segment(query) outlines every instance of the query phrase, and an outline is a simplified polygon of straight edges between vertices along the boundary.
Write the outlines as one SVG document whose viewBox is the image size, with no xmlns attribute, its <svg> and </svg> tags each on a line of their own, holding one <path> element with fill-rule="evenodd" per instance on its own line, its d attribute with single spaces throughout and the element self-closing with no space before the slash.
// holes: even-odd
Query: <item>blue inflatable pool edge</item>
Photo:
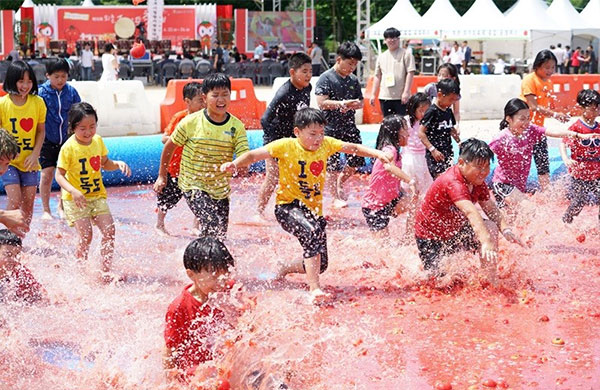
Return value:
<svg viewBox="0 0 600 390">
<path fill-rule="evenodd" d="M 131 177 L 126 177 L 119 171 L 103 172 L 103 179 L 106 186 L 141 184 L 153 183 L 157 177 L 163 145 L 161 141 L 162 134 L 139 136 L 105 137 L 104 141 L 109 152 L 109 157 L 114 160 L 123 160 L 130 166 L 132 173 Z M 550 169 L 552 177 L 563 174 L 567 171 L 562 162 L 558 148 L 550 148 Z M 263 130 L 248 130 L 247 136 L 250 149 L 255 149 L 263 146 Z M 361 136 L 364 144 L 374 148 L 378 130 L 361 131 Z M 264 162 L 254 163 L 250 168 L 251 173 L 264 171 Z M 533 182 L 537 181 L 537 173 L 533 167 L 530 173 L 529 180 Z M 371 161 L 367 158 L 367 165 L 360 170 L 364 172 L 370 172 Z M 0 191 L 4 194 L 4 185 L 0 182 Z M 455 144 L 455 157 L 458 153 L 458 148 Z M 54 183 L 53 189 L 58 189 L 58 185 Z M 496 163 L 492 162 L 492 171 Z"/>
</svg>

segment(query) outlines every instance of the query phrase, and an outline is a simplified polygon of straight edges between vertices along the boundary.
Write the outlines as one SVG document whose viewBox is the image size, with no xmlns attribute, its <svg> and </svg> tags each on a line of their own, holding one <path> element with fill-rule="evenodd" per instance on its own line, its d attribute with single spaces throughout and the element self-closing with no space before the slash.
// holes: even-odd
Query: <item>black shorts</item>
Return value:
<svg viewBox="0 0 600 390">
<path fill-rule="evenodd" d="M 398 99 L 399 100 L 385 100 L 379 99 L 382 112 L 384 117 L 392 115 L 399 115 L 403 116 L 407 114 L 406 113 L 407 105 L 402 103 L 402 100 Z"/>
<path fill-rule="evenodd" d="M 326 128 L 325 135 L 332 137 L 345 142 L 351 143 L 362 144 L 362 139 L 359 131 L 355 126 L 354 128 L 336 129 Z M 328 158 L 327 169 L 329 171 L 341 171 L 344 167 L 344 161 L 340 153 L 336 153 Z M 365 165 L 365 161 L 364 157 L 353 155 L 345 155 L 345 161 L 350 167 L 357 168 Z"/>
<path fill-rule="evenodd" d="M 377 210 L 373 210 L 368 208 L 362 208 L 363 215 L 364 215 L 368 226 L 370 231 L 379 231 L 385 229 L 388 225 L 391 217 L 394 216 L 395 218 L 395 208 L 398 203 L 402 197 L 404 193 L 400 193 L 400 195 L 382 208 Z"/>
<path fill-rule="evenodd" d="M 61 148 L 61 145 L 50 142 L 45 140 L 43 143 L 40 153 L 39 161 L 42 169 L 50 167 L 57 167 L 58 156 Z"/>
<path fill-rule="evenodd" d="M 550 170 L 549 169 L 549 156 L 548 145 L 546 136 L 543 136 L 539 142 L 534 145 L 533 155 L 535 164 L 537 169 L 538 176 L 543 175 L 549 174 Z"/>
<path fill-rule="evenodd" d="M 446 240 L 441 240 L 423 239 L 416 236 L 416 241 L 420 257 L 425 270 L 437 270 L 439 265 L 440 258 L 457 252 L 462 250 L 476 253 L 481 249 L 481 244 L 477 239 L 474 230 L 468 222 L 452 237 Z"/>
<path fill-rule="evenodd" d="M 438 161 L 434 159 L 432 154 L 427 149 L 425 156 L 428 169 L 431 176 L 435 180 L 440 174 L 444 173 L 447 169 L 451 167 L 453 162 L 454 156 L 453 151 L 445 151 L 439 150 L 446 156 L 446 160 Z"/>
<path fill-rule="evenodd" d="M 164 213 L 176 206 L 183 196 L 183 192 L 181 190 L 178 186 L 178 177 L 173 177 L 167 172 L 167 180 L 166 185 L 161 192 L 157 196 L 157 207 Z"/>
<path fill-rule="evenodd" d="M 326 220 L 321 216 L 315 216 L 312 211 L 298 200 L 294 200 L 293 203 L 277 205 L 275 207 L 275 215 L 282 228 L 296 237 L 299 241 L 303 249 L 303 258 L 310 258 L 320 254 L 320 273 L 324 272 L 328 266 L 327 238 L 326 237 Z"/>
<path fill-rule="evenodd" d="M 199 190 L 194 190 L 183 193 L 189 207 L 199 222 L 200 237 L 207 236 L 215 237 L 224 240 L 228 229 L 229 205 L 229 199 L 213 199 L 210 195 L 203 191 Z"/>
<path fill-rule="evenodd" d="M 495 198 L 498 207 L 501 208 L 505 207 L 506 205 L 505 199 L 512 194 L 515 189 L 515 186 L 510 184 L 498 182 L 492 182 L 491 188 Z"/>
</svg>

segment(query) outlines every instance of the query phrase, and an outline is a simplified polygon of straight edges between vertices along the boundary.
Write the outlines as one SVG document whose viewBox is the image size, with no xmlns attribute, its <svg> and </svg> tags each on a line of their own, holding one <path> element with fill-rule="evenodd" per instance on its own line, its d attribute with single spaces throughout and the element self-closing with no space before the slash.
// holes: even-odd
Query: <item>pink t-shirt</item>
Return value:
<svg viewBox="0 0 600 390">
<path fill-rule="evenodd" d="M 400 190 L 400 180 L 385 170 L 384 165 L 380 160 L 375 160 L 369 180 L 369 186 L 367 192 L 363 198 L 362 207 L 374 210 L 378 210 L 382 208 L 399 196 Z M 398 168 L 402 168 L 401 157 L 394 146 L 388 145 L 381 150 L 393 154 L 393 159 Z"/>
<path fill-rule="evenodd" d="M 526 185 L 531 165 L 534 145 L 541 140 L 545 133 L 545 128 L 531 123 L 521 136 L 516 136 L 512 134 L 508 128 L 503 130 L 491 141 L 489 145 L 496 155 L 498 160 L 498 165 L 494 171 L 493 178 L 493 182 L 509 184 L 513 185 L 523 192 L 526 190 Z"/>
<path fill-rule="evenodd" d="M 418 131 L 420 126 L 420 121 L 417 120 L 411 127 L 410 124 L 410 117 L 407 115 L 405 119 L 408 125 L 408 131 L 409 135 L 408 139 L 407 144 L 403 149 L 404 152 L 410 152 L 413 154 L 425 154 L 426 150 L 424 145 L 421 141 L 418 135 Z"/>
</svg>

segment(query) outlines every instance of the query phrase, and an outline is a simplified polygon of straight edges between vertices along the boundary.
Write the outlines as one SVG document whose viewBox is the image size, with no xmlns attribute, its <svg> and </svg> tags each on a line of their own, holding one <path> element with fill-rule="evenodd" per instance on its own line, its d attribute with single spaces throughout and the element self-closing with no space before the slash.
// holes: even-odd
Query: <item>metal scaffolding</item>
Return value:
<svg viewBox="0 0 600 390">
<path fill-rule="evenodd" d="M 366 36 L 366 32 L 370 25 L 370 0 L 356 0 L 357 13 L 356 36 L 356 41 L 360 48 L 363 55 L 362 61 L 358 64 L 357 73 L 359 80 L 364 84 L 372 69 L 372 58 L 373 52 L 369 41 Z"/>
<path fill-rule="evenodd" d="M 273 0 L 273 11 L 276 12 L 280 12 L 281 10 L 281 0 Z"/>
</svg>

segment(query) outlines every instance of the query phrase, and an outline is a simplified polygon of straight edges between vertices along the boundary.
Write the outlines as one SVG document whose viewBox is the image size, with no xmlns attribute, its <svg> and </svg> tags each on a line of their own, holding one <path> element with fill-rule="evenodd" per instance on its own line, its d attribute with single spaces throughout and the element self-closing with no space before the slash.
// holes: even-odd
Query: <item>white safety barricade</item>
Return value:
<svg viewBox="0 0 600 390">
<path fill-rule="evenodd" d="M 106 82 L 84 81 L 75 81 L 71 83 L 78 92 L 82 100 L 91 104 L 96 110 L 98 114 L 98 133 L 103 136 L 149 135 L 159 132 L 159 112 L 151 109 L 150 102 L 145 93 L 143 83 L 139 80 L 120 80 Z"/>
<path fill-rule="evenodd" d="M 461 120 L 502 119 L 504 106 L 510 99 L 520 97 L 521 79 L 518 75 L 513 74 L 511 75 L 472 75 L 460 76 L 461 96 L 460 102 Z"/>
</svg>

